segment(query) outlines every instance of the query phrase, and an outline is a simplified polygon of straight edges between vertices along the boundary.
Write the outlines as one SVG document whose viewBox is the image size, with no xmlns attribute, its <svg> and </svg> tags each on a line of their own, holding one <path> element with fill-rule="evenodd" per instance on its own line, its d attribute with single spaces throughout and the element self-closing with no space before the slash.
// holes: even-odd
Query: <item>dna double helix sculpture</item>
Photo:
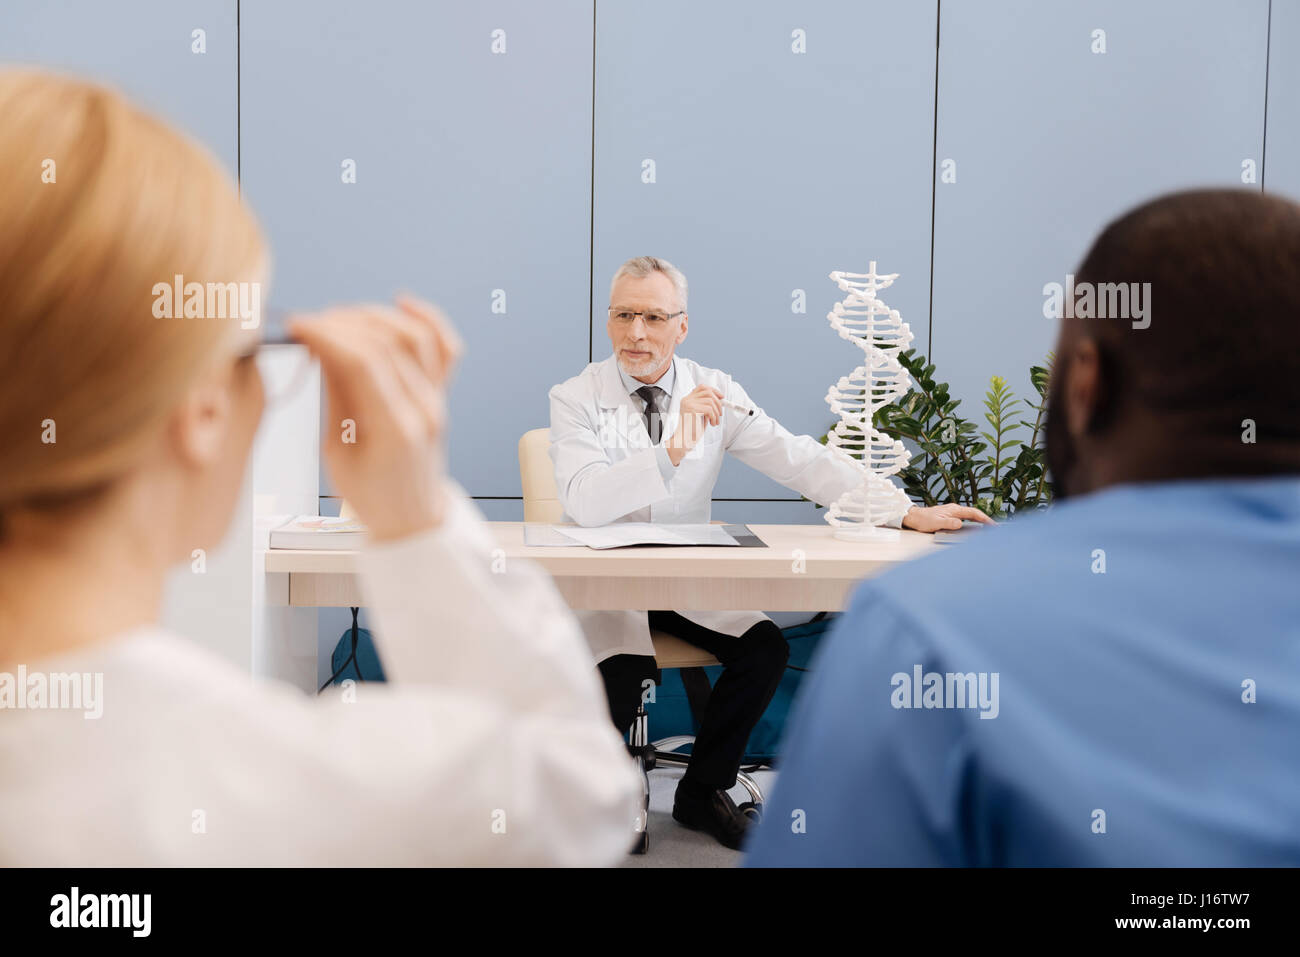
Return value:
<svg viewBox="0 0 1300 957">
<path fill-rule="evenodd" d="M 892 439 L 873 428 L 873 415 L 878 409 L 905 396 L 912 381 L 896 356 L 907 349 L 914 336 L 898 312 L 878 298 L 878 292 L 892 284 L 898 274 L 877 275 L 875 261 L 870 262 L 868 273 L 830 272 L 830 277 L 846 295 L 826 316 L 840 337 L 856 344 L 864 353 L 864 363 L 829 389 L 825 400 L 839 419 L 827 437 L 827 445 L 862 468 L 863 484 L 848 491 L 829 507 L 825 519 L 836 529 L 834 537 L 852 541 L 888 541 L 898 538 L 898 530 L 879 527 L 888 517 L 891 504 L 888 478 L 906 466 L 911 456 L 900 441 Z"/>
</svg>

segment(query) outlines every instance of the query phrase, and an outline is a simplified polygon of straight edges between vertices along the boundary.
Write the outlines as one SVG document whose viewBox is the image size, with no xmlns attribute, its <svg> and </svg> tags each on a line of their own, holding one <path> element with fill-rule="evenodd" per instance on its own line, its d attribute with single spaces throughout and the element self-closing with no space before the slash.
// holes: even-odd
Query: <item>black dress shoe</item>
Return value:
<svg viewBox="0 0 1300 957">
<path fill-rule="evenodd" d="M 706 791 L 702 794 L 684 789 L 679 785 L 676 793 L 672 815 L 675 820 L 690 828 L 704 831 L 714 836 L 720 843 L 729 848 L 739 850 L 753 819 L 739 809 L 725 790 Z"/>
</svg>

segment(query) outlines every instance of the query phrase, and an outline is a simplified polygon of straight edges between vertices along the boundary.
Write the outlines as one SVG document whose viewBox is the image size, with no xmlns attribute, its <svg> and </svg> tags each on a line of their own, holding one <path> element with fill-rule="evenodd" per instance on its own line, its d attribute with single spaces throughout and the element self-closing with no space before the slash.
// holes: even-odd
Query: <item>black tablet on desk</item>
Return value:
<svg viewBox="0 0 1300 957">
<path fill-rule="evenodd" d="M 722 528 L 736 541 L 737 545 L 744 547 L 769 547 L 745 524 L 724 524 Z"/>
</svg>

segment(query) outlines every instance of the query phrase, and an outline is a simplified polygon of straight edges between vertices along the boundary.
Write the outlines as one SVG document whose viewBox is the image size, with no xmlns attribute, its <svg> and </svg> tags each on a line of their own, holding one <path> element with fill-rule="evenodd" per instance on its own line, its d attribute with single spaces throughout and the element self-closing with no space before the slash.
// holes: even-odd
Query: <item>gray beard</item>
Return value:
<svg viewBox="0 0 1300 957">
<path fill-rule="evenodd" d="M 630 376 L 637 377 L 648 375 L 663 364 L 663 356 L 656 356 L 646 360 L 638 366 L 633 366 L 627 363 L 619 356 L 617 360 L 620 369 Z"/>
</svg>

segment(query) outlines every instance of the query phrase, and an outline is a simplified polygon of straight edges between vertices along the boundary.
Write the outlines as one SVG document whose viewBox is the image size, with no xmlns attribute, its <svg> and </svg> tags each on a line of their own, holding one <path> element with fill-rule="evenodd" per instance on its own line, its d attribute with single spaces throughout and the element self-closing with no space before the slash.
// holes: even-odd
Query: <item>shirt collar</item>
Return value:
<svg viewBox="0 0 1300 957">
<path fill-rule="evenodd" d="M 668 368 L 658 381 L 650 384 L 663 390 L 668 397 L 672 397 L 676 376 L 676 357 L 674 353 Z M 635 394 L 637 390 L 644 387 L 648 383 L 643 383 L 626 373 L 621 366 L 618 366 L 619 374 L 629 395 Z"/>
</svg>

